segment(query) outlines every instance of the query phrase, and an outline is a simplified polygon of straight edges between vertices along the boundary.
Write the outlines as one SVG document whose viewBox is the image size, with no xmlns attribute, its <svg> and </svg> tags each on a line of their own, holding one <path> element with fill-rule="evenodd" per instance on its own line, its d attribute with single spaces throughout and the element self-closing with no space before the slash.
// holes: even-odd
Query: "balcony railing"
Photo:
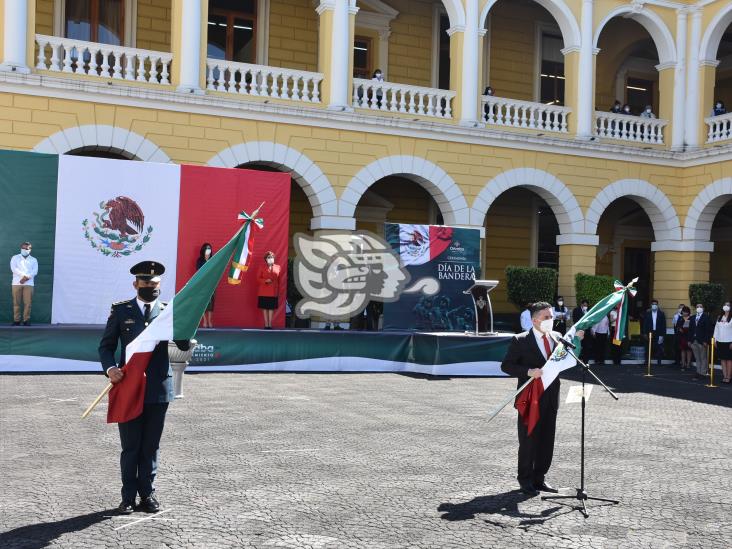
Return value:
<svg viewBox="0 0 732 549">
<path fill-rule="evenodd" d="M 36 35 L 37 55 L 36 69 L 57 72 L 80 74 L 99 77 L 166 85 L 170 85 L 170 65 L 172 61 L 172 53 L 152 51 L 76 40 L 52 36 Z"/>
<path fill-rule="evenodd" d="M 707 143 L 712 143 L 732 139 L 732 113 L 705 118 L 705 122 L 709 128 L 708 132 Z"/>
<path fill-rule="evenodd" d="M 568 133 L 568 128 L 567 118 L 571 111 L 569 107 L 545 104 L 492 96 L 482 96 L 481 101 L 483 108 L 483 121 L 488 125 L 537 130 L 551 132 Z"/>
<path fill-rule="evenodd" d="M 455 96 L 454 91 L 414 86 L 404 84 L 353 78 L 353 104 L 354 108 L 401 113 L 448 119 L 452 118 L 452 102 Z"/>
<path fill-rule="evenodd" d="M 297 70 L 211 59 L 207 59 L 207 90 L 250 96 L 274 98 L 313 103 L 320 103 L 320 87 L 324 74 Z"/>
<path fill-rule="evenodd" d="M 644 118 L 636 116 L 595 111 L 595 133 L 597 137 L 652 144 L 664 144 L 663 130 L 669 121 L 658 119 Z"/>
</svg>

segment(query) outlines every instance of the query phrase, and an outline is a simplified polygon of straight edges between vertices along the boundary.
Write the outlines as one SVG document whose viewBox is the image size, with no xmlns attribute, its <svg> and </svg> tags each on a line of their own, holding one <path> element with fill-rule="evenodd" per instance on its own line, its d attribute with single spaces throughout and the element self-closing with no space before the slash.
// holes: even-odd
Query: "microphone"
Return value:
<svg viewBox="0 0 732 549">
<path fill-rule="evenodd" d="M 560 343 L 562 344 L 567 348 L 572 350 L 576 349 L 576 345 L 563 337 L 550 332 L 550 336 L 556 343 Z"/>
</svg>

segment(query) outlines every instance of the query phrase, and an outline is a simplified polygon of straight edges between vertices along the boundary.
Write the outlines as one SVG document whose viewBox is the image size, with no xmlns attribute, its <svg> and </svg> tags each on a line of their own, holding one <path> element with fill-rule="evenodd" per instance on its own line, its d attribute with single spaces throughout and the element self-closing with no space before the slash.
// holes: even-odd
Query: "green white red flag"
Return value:
<svg viewBox="0 0 732 549">
<path fill-rule="evenodd" d="M 557 343 L 551 355 L 542 369 L 542 377 L 534 380 L 516 397 L 515 405 L 530 435 L 538 422 L 540 417 L 539 408 L 539 401 L 544 392 L 554 381 L 561 372 L 576 365 L 576 359 L 567 350 L 562 343 Z M 575 335 L 578 330 L 586 331 L 599 322 L 613 310 L 617 308 L 618 314 L 617 326 L 623 324 L 621 329 L 616 328 L 614 339 L 620 344 L 626 332 L 628 300 L 627 294 L 635 295 L 636 291 L 633 286 L 637 281 L 637 277 L 628 286 L 624 286 L 618 281 L 614 282 L 615 291 L 601 300 L 585 313 L 583 317 L 568 330 L 564 337 L 575 345 L 574 353 L 578 355 L 581 351 L 581 340 Z"/>
<path fill-rule="evenodd" d="M 238 219 L 244 221 L 243 232 L 242 237 L 233 254 L 230 271 L 228 279 L 229 284 L 237 285 L 241 283 L 241 277 L 248 269 L 251 262 L 252 254 L 254 247 L 254 228 L 263 229 L 263 220 L 256 217 L 261 206 L 250 216 L 245 211 L 239 214 Z"/>
<path fill-rule="evenodd" d="M 123 367 L 124 378 L 110 390 L 107 423 L 123 423 L 138 417 L 142 412 L 144 401 L 146 379 L 145 372 L 155 347 L 162 342 L 177 340 L 189 340 L 193 338 L 203 315 L 219 281 L 225 272 L 233 255 L 246 249 L 247 237 L 251 238 L 251 218 L 243 211 L 238 218 L 246 220 L 244 224 L 229 241 L 201 267 L 189 281 L 174 297 L 163 311 L 151 322 L 147 328 L 126 347 L 126 363 Z"/>
</svg>

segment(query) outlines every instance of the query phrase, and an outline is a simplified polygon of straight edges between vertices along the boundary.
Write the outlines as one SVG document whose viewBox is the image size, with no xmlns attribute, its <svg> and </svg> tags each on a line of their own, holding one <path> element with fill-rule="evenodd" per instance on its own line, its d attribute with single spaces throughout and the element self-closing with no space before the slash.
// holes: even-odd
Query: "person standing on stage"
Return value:
<svg viewBox="0 0 732 549">
<path fill-rule="evenodd" d="M 558 296 L 555 304 L 553 308 L 554 326 L 554 330 L 564 335 L 567 330 L 567 319 L 569 315 L 569 309 L 565 305 L 563 296 Z"/>
<path fill-rule="evenodd" d="M 717 354 L 721 363 L 723 374 L 723 383 L 728 384 L 732 382 L 732 319 L 731 302 L 727 301 L 722 308 L 722 312 L 718 318 L 715 327 L 713 336 L 715 340 L 717 349 Z"/>
<path fill-rule="evenodd" d="M 196 266 L 197 272 L 213 256 L 213 249 L 211 243 L 204 243 L 201 247 L 199 255 L 197 259 Z M 212 318 L 213 314 L 215 294 L 213 294 L 206 308 L 202 321 L 202 328 L 213 328 Z"/>
<path fill-rule="evenodd" d="M 34 280 L 38 273 L 38 263 L 35 257 L 31 256 L 32 246 L 30 242 L 22 242 L 20 249 L 20 253 L 13 256 L 10 261 L 10 266 L 12 273 L 12 279 L 13 325 L 18 327 L 21 323 L 21 319 L 24 326 L 30 326 L 30 321 L 31 309 L 34 287 Z"/>
<path fill-rule="evenodd" d="M 593 334 L 594 356 L 594 360 L 595 364 L 603 365 L 605 361 L 607 344 L 610 324 L 608 316 L 605 316 L 596 324 L 591 328 L 592 336 Z"/>
<path fill-rule="evenodd" d="M 692 378 L 695 380 L 703 379 L 708 373 L 708 347 L 711 335 L 711 331 L 709 317 L 704 310 L 703 304 L 699 303 L 696 306 L 696 315 L 691 317 L 689 327 L 689 341 L 694 357 L 696 369 L 696 375 Z"/>
<path fill-rule="evenodd" d="M 529 436 L 522 417 L 518 416 L 518 438 L 519 442 L 517 479 L 522 492 L 529 495 L 537 495 L 539 491 L 558 492 L 546 480 L 546 475 L 551 465 L 553 454 L 557 411 L 559 406 L 560 383 L 558 377 L 544 392 L 540 398 L 540 419 Z M 514 336 L 501 366 L 502 371 L 518 378 L 518 388 L 531 378 L 537 379 L 542 376 L 542 369 L 554 349 L 555 343 L 551 337 L 553 322 L 551 304 L 544 302 L 537 302 L 530 307 L 532 328 Z M 576 333 L 580 339 L 584 334 L 581 330 Z"/>
<path fill-rule="evenodd" d="M 664 313 L 659 307 L 657 299 L 653 299 L 651 303 L 651 309 L 645 312 L 641 325 L 641 334 L 646 342 L 650 339 L 653 346 L 652 352 L 656 357 L 658 366 L 660 366 L 663 358 L 663 344 L 666 331 L 666 318 Z"/>
<path fill-rule="evenodd" d="M 272 320 L 274 312 L 278 307 L 279 286 L 280 272 L 280 266 L 275 263 L 275 254 L 271 251 L 267 251 L 264 257 L 265 265 L 260 267 L 258 275 L 259 286 L 258 295 L 258 307 L 263 311 L 264 323 L 264 329 L 272 329 Z"/>
<path fill-rule="evenodd" d="M 681 315 L 678 319 L 675 325 L 675 329 L 677 344 L 678 345 L 682 371 L 691 368 L 692 352 L 689 339 L 691 318 L 691 309 L 683 304 Z"/>
<path fill-rule="evenodd" d="M 159 456 L 159 445 L 164 426 L 168 405 L 174 398 L 170 365 L 168 355 L 168 342 L 164 341 L 155 347 L 145 373 L 146 378 L 144 404 L 142 414 L 133 420 L 118 424 L 122 450 L 120 460 L 122 484 L 122 500 L 117 509 L 122 515 L 134 512 L 138 493 L 140 497 L 139 509 L 149 513 L 157 512 L 161 507 L 154 488 Z M 99 347 L 99 354 L 103 370 L 114 385 L 124 379 L 125 349 L 160 313 L 167 305 L 159 300 L 161 277 L 166 268 L 159 262 L 144 261 L 132 267 L 129 272 L 136 277 L 133 286 L 138 294 L 134 298 L 113 304 Z M 119 343 L 122 346 L 119 367 L 114 357 Z M 175 342 L 181 350 L 189 350 L 189 341 Z"/>
</svg>

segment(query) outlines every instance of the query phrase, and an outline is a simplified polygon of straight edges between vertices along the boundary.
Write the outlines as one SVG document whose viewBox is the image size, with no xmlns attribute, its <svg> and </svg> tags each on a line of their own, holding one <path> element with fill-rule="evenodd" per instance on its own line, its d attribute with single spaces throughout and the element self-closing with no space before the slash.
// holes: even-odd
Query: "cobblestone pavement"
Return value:
<svg viewBox="0 0 732 549">
<path fill-rule="evenodd" d="M 117 428 L 104 424 L 105 404 L 84 422 L 79 415 L 105 383 L 100 375 L 1 376 L 0 547 L 4 549 L 49 547 L 88 548 L 362 548 L 366 549 L 527 547 L 654 548 L 669 547 L 732 548 L 732 478 L 729 462 L 732 451 L 732 388 L 707 389 L 668 367 L 645 379 L 640 367 L 599 367 L 598 371 L 621 395 L 617 403 L 595 386 L 588 405 L 587 487 L 590 494 L 622 499 L 620 506 L 591 504 L 589 519 L 568 507 L 519 494 L 514 478 L 517 445 L 514 409 L 508 408 L 488 425 L 487 412 L 508 396 L 516 381 L 507 379 L 435 379 L 385 374 L 211 374 L 186 376 L 185 398 L 171 406 L 164 436 L 157 488 L 164 511 L 156 515 L 113 516 L 119 497 Z M 547 480 L 568 490 L 579 483 L 580 406 L 563 402 L 573 379 L 563 381 L 554 464 Z"/>
</svg>

